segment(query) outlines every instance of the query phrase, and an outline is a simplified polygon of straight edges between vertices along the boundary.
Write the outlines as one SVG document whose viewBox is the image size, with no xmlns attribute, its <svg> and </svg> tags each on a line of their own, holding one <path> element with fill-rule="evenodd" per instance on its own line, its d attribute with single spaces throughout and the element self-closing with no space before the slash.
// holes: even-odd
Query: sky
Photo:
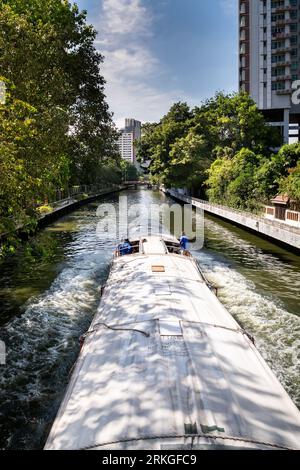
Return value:
<svg viewBox="0 0 300 470">
<path fill-rule="evenodd" d="M 232 92 L 237 90 L 238 84 L 238 0 L 76 0 L 77 6 L 88 11 L 88 21 L 93 24 L 98 33 L 95 46 L 104 55 L 105 59 L 101 67 L 101 73 L 107 81 L 105 91 L 110 108 L 114 115 L 114 120 L 118 127 L 123 127 L 125 117 L 134 118 L 143 122 L 160 120 L 174 102 L 185 101 L 191 106 L 200 105 L 202 101 L 214 95 L 216 91 Z"/>
</svg>

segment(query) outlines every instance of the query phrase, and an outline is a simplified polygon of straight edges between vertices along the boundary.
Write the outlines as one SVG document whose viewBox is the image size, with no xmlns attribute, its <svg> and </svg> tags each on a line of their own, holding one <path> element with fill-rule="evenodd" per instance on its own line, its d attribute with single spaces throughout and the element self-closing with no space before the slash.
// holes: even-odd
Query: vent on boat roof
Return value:
<svg viewBox="0 0 300 470">
<path fill-rule="evenodd" d="M 151 266 L 152 272 L 165 272 L 165 266 L 161 265 L 153 265 Z"/>
<path fill-rule="evenodd" d="M 176 319 L 160 319 L 159 321 L 159 325 L 160 335 L 163 336 L 182 336 L 183 334 L 181 326 L 180 321 Z"/>
</svg>

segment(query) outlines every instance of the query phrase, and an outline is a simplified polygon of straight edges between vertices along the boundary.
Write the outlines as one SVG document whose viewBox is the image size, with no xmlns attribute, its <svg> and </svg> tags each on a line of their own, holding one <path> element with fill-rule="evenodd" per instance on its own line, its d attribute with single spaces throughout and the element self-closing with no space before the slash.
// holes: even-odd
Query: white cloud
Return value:
<svg viewBox="0 0 300 470">
<path fill-rule="evenodd" d="M 140 46 L 134 46 L 126 48 L 125 47 L 112 49 L 106 53 L 105 65 L 106 73 L 106 79 L 113 80 L 116 78 L 126 80 L 129 78 L 133 79 L 139 77 L 148 76 L 153 73 L 156 69 L 159 70 L 159 61 L 146 49 Z"/>
<path fill-rule="evenodd" d="M 232 16 L 237 14 L 238 10 L 238 0 L 220 0 L 220 4 L 222 8 L 227 16 Z"/>
<path fill-rule="evenodd" d="M 105 20 L 104 31 L 110 35 L 129 35 L 144 34 L 149 31 L 151 24 L 151 19 L 148 15 L 147 9 L 141 5 L 141 0 L 103 0 L 103 5 L 102 9 Z"/>
<path fill-rule="evenodd" d="M 99 37 L 96 42 L 105 58 L 101 71 L 107 81 L 106 88 L 107 99 L 111 109 L 114 113 L 117 125 L 121 127 L 124 123 L 125 117 L 132 117 L 144 121 L 152 121 L 160 119 L 174 101 L 187 100 L 182 90 L 172 89 L 163 92 L 159 87 L 151 84 L 159 81 L 159 77 L 168 72 L 153 54 L 147 43 L 152 35 L 153 18 L 150 11 L 143 5 L 142 0 L 102 0 L 102 10 L 98 27 Z"/>
</svg>

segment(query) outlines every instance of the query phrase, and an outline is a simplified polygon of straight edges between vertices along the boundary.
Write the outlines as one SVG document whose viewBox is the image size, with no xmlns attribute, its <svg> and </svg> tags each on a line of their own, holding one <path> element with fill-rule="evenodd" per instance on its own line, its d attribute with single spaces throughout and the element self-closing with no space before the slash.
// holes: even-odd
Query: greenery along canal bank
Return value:
<svg viewBox="0 0 300 470">
<path fill-rule="evenodd" d="M 0 0 L 0 86 L 1 90 L 0 107 L 0 233 L 13 233 L 17 227 L 34 225 L 38 216 L 37 208 L 52 199 L 57 189 L 63 190 L 74 185 L 117 184 L 121 182 L 126 163 L 121 161 L 116 143 L 118 134 L 106 101 L 104 91 L 105 81 L 101 73 L 103 57 L 96 49 L 94 43 L 97 34 L 93 26 L 87 24 L 87 13 L 79 10 L 76 4 L 59 0 L 32 0 L 28 3 L 21 0 Z M 12 239 L 9 248 L 13 246 Z"/>
<path fill-rule="evenodd" d="M 138 148 L 139 159 L 149 161 L 149 172 L 153 181 L 171 189 L 187 188 L 191 195 L 219 204 L 256 213 L 261 211 L 262 206 L 279 193 L 284 193 L 300 205 L 300 144 L 283 145 L 279 150 L 281 139 L 274 127 L 269 126 L 254 102 L 245 92 L 229 95 L 219 94 L 192 109 L 185 103 L 177 103 L 172 106 L 167 114 L 157 123 L 148 123 L 143 126 L 143 136 Z"/>
<path fill-rule="evenodd" d="M 0 255 L 1 253 L 1 244 L 4 248 L 4 254 L 10 251 L 15 252 L 15 247 L 11 251 L 8 247 L 12 236 L 15 243 L 16 241 L 16 237 L 20 240 L 24 240 L 33 235 L 37 230 L 41 229 L 54 222 L 65 215 L 81 207 L 98 199 L 102 196 L 116 192 L 118 192 L 125 188 L 121 185 L 103 185 L 103 187 L 96 187 L 88 194 L 84 194 L 80 193 L 62 201 L 58 202 L 58 204 L 53 207 L 47 205 L 47 212 L 37 218 L 34 227 L 31 223 L 29 226 L 23 226 L 19 228 L 12 233 L 0 234 Z"/>
</svg>

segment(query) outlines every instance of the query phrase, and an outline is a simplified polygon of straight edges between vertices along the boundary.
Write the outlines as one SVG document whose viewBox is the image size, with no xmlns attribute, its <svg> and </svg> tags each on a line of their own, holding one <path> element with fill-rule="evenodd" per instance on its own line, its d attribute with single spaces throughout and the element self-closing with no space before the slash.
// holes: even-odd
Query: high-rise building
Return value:
<svg viewBox="0 0 300 470">
<path fill-rule="evenodd" d="M 134 119 L 125 119 L 125 127 L 120 131 L 121 133 L 118 142 L 120 153 L 122 158 L 136 165 L 137 167 L 136 154 L 136 149 L 133 143 L 141 139 L 141 122 Z"/>
<path fill-rule="evenodd" d="M 292 94 L 296 85 L 296 81 L 300 79 L 300 0 L 239 0 L 239 88 L 248 92 L 263 112 L 270 124 L 280 127 L 284 143 L 289 141 L 290 137 L 299 138 L 300 106 L 292 103 Z"/>
</svg>

